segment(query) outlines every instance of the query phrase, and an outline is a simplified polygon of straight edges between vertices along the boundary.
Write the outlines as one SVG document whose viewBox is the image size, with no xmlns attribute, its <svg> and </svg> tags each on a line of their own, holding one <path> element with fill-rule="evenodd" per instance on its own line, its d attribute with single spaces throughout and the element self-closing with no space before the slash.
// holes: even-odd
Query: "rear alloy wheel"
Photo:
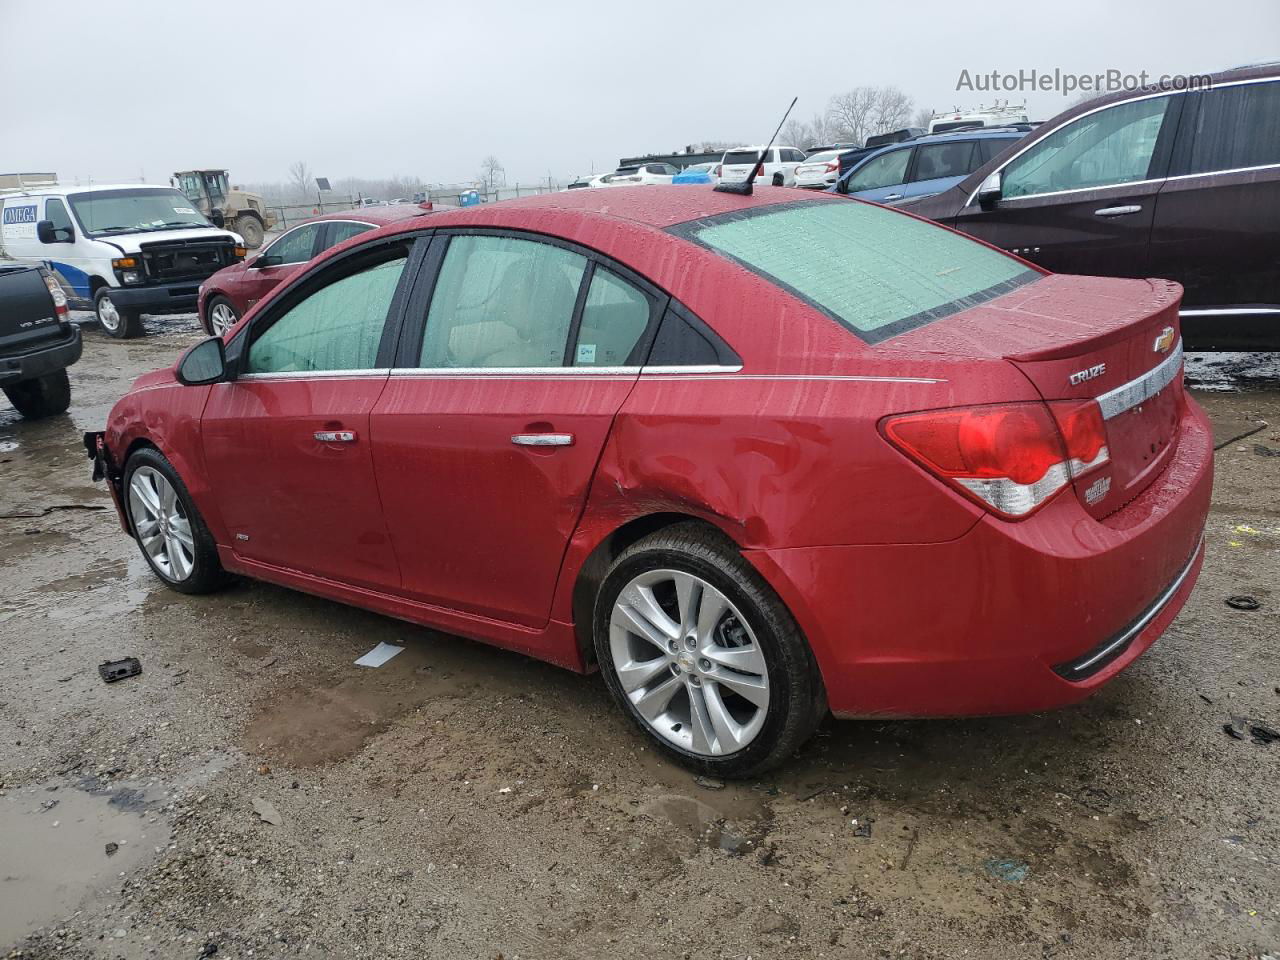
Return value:
<svg viewBox="0 0 1280 960">
<path fill-rule="evenodd" d="M 242 214 L 235 219 L 234 226 L 235 230 L 243 239 L 247 248 L 256 249 L 260 247 L 264 238 L 264 230 L 262 224 L 255 216 L 248 214 Z"/>
<path fill-rule="evenodd" d="M 807 739 L 825 712 L 825 698 L 814 660 L 793 619 L 777 596 L 723 536 L 696 525 L 679 525 L 641 540 L 618 557 L 602 585 L 596 606 L 595 643 L 600 666 L 612 695 L 639 726 L 669 755 L 700 771 L 719 776 L 746 776 L 760 773 L 785 759 Z"/>
<path fill-rule="evenodd" d="M 135 311 L 128 310 L 117 305 L 113 298 L 112 287 L 101 287 L 94 296 L 94 309 L 100 327 L 110 336 L 121 339 L 138 337 L 144 332 L 139 314 Z"/>
<path fill-rule="evenodd" d="M 33 380 L 25 381 L 3 388 L 5 395 L 22 416 L 28 419 L 35 419 L 64 413 L 69 408 L 71 393 L 67 371 L 63 369 Z"/>
<path fill-rule="evenodd" d="M 210 334 L 214 336 L 222 336 L 238 322 L 239 316 L 229 301 L 221 297 L 211 299 L 207 308 Z"/>
<path fill-rule="evenodd" d="M 165 457 L 154 449 L 144 448 L 131 455 L 126 465 L 123 481 L 126 508 L 132 530 L 149 566 L 168 585 L 183 593 L 206 593 L 221 586 L 225 579 L 213 539 L 191 500 L 185 486 Z"/>
</svg>

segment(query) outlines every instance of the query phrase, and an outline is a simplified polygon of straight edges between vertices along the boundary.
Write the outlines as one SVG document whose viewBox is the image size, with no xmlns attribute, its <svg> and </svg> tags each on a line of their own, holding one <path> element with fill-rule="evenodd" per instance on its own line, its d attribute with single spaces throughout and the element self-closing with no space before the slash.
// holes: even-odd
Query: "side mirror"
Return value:
<svg viewBox="0 0 1280 960">
<path fill-rule="evenodd" d="M 210 337 L 187 350 L 178 363 L 176 372 L 178 381 L 184 385 L 202 385 L 222 382 L 228 379 L 224 340 L 220 337 Z"/>
<path fill-rule="evenodd" d="M 1002 181 L 1000 171 L 995 171 L 984 180 L 978 189 L 977 196 L 979 206 L 984 210 L 992 210 L 997 206 L 1002 197 Z"/>
<path fill-rule="evenodd" d="M 74 229 L 70 227 L 58 228 L 49 220 L 43 220 L 38 222 L 36 226 L 37 238 L 42 244 L 65 243 L 73 243 L 75 238 Z"/>
<path fill-rule="evenodd" d="M 258 256 L 246 266 L 257 269 L 274 266 L 280 266 L 283 262 L 283 255 L 262 254 Z"/>
</svg>

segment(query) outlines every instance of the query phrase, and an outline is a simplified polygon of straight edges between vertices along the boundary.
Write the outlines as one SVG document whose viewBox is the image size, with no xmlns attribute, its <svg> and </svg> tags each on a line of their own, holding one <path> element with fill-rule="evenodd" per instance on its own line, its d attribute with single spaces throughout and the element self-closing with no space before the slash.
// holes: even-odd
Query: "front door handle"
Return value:
<svg viewBox="0 0 1280 960">
<path fill-rule="evenodd" d="M 516 434 L 511 437 L 511 442 L 516 445 L 531 446 L 567 446 L 573 444 L 574 438 L 573 434 L 557 433 L 530 433 L 528 434 Z"/>
<path fill-rule="evenodd" d="M 886 196 L 882 198 L 881 203 L 885 203 L 897 200 L 902 199 L 903 194 L 891 194 Z"/>
<path fill-rule="evenodd" d="M 1102 217 L 1116 217 L 1129 215 L 1140 212 L 1142 208 L 1140 205 L 1120 205 L 1122 206 L 1109 207 L 1096 210 L 1094 215 Z"/>
<path fill-rule="evenodd" d="M 344 430 L 337 430 L 335 431 L 318 431 L 314 433 L 314 439 L 320 442 L 327 443 L 354 443 L 358 437 L 354 431 Z"/>
</svg>

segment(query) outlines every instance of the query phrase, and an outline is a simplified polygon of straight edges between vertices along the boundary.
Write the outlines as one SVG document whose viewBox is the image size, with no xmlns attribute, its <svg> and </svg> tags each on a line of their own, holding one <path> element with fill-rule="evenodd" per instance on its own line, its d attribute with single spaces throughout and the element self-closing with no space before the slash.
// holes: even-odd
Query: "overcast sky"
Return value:
<svg viewBox="0 0 1280 960">
<path fill-rule="evenodd" d="M 699 140 L 764 141 L 794 94 L 802 119 L 822 110 L 831 95 L 859 85 L 897 84 L 920 105 L 942 110 L 991 100 L 991 95 L 955 90 L 961 72 L 1146 70 L 1154 76 L 1209 71 L 1279 56 L 1280 4 L 1273 0 L 1233 0 L 1226 16 L 1199 0 L 964 3 L 951 2 L 798 4 L 773 0 L 693 0 L 689 2 L 432 2 L 293 0 L 125 0 L 0 0 L 0 172 L 54 170 L 66 179 L 165 181 L 176 168 L 227 166 L 235 181 L 284 181 L 291 161 L 304 160 L 323 177 L 408 175 L 429 182 L 471 181 L 488 153 L 500 157 L 511 183 L 613 168 L 620 156 L 665 151 Z M 1025 93 L 1033 118 L 1046 120 L 1070 101 L 1053 93 Z"/>
</svg>

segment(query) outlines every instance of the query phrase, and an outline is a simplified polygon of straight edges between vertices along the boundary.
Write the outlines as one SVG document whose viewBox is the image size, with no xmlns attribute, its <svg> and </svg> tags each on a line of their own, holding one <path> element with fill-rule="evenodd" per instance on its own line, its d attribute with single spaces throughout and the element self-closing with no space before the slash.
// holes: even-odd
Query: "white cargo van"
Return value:
<svg viewBox="0 0 1280 960">
<path fill-rule="evenodd" d="M 246 251 L 239 235 L 213 226 L 182 193 L 168 186 L 132 185 L 78 187 L 20 182 L 18 186 L 0 186 L 0 251 L 18 262 L 47 264 L 62 285 L 73 307 L 94 310 L 103 330 L 114 337 L 130 337 L 142 334 L 141 314 L 195 313 L 199 285 L 216 271 L 243 258 Z"/>
</svg>

